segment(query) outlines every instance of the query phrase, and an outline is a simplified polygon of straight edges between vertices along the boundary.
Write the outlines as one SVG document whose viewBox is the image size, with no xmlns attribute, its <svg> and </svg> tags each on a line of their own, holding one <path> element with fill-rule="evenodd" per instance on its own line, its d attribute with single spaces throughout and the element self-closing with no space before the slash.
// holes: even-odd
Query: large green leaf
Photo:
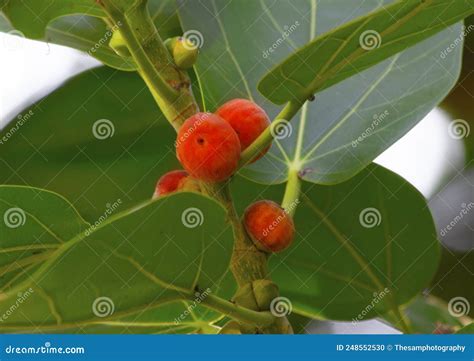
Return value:
<svg viewBox="0 0 474 361">
<path fill-rule="evenodd" d="M 46 28 L 49 22 L 62 16 L 73 14 L 85 14 L 100 17 L 105 15 L 97 2 L 89 0 L 50 0 L 47 5 L 44 2 L 35 0 L 6 0 L 4 4 L 0 4 L 2 10 L 10 20 L 13 26 L 21 31 L 27 36 L 36 39 L 43 37 Z"/>
<path fill-rule="evenodd" d="M 85 52 L 107 65 L 120 70 L 127 71 L 136 70 L 136 65 L 132 58 L 122 58 L 108 45 L 112 35 L 112 31 L 107 26 L 105 22 L 99 18 L 83 15 L 71 15 L 54 20 L 48 25 L 45 36 L 42 40 L 55 44 L 71 47 Z"/>
<path fill-rule="evenodd" d="M 453 3 L 442 0 L 398 0 L 392 4 L 380 8 L 376 11 L 316 38 L 270 71 L 261 81 L 258 88 L 268 99 L 278 104 L 282 104 L 293 99 L 305 99 L 310 95 L 325 89 L 368 68 L 413 45 L 443 30 L 447 27 L 461 20 L 474 12 L 474 0 L 460 0 Z"/>
<path fill-rule="evenodd" d="M 75 10 L 76 15 L 70 15 L 73 8 L 67 7 L 62 15 L 69 15 L 57 18 L 47 17 L 42 17 L 48 15 L 42 13 L 38 19 L 28 9 L 22 8 L 21 12 L 25 18 L 29 18 L 28 22 L 16 22 L 14 17 L 10 16 L 12 22 L 25 36 L 43 40 L 50 43 L 62 45 L 74 48 L 83 51 L 96 58 L 107 65 L 122 70 L 129 71 L 136 70 L 136 65 L 131 58 L 125 59 L 119 56 L 109 45 L 112 33 L 103 19 L 83 14 L 78 14 Z M 179 21 L 176 12 L 176 5 L 174 0 L 153 0 L 149 2 L 150 15 L 158 28 L 160 35 L 166 38 L 178 35 L 181 33 Z M 31 32 L 31 25 L 35 20 L 43 24 L 44 29 L 41 33 Z M 0 13 L 0 30 L 5 31 L 10 30 L 2 15 Z M 11 15 L 8 8 L 4 11 L 9 15 Z"/>
<path fill-rule="evenodd" d="M 120 199 L 126 208 L 148 199 L 153 193 L 156 180 L 167 171 L 179 167 L 173 145 L 176 134 L 163 117 L 141 79 L 136 74 L 120 72 L 106 68 L 99 68 L 84 73 L 67 82 L 63 87 L 20 113 L 22 121 L 16 118 L 0 132 L 0 184 L 23 184 L 51 190 L 67 197 L 88 221 L 94 221 L 103 214 L 107 206 Z M 98 136 L 94 137 L 94 128 Z"/>
<path fill-rule="evenodd" d="M 12 30 L 14 29 L 5 17 L 3 13 L 0 13 L 0 31 L 3 32 L 8 32 Z"/>
<path fill-rule="evenodd" d="M 286 181 L 289 168 L 300 171 L 305 180 L 323 184 L 341 182 L 356 174 L 421 120 L 449 91 L 458 77 L 462 46 L 456 47 L 443 59 L 441 53 L 461 36 L 462 24 L 456 24 L 428 39 L 360 73 L 318 93 L 316 100 L 307 104 L 288 128 L 282 129 L 268 156 L 245 169 L 242 174 L 260 183 L 280 183 Z M 256 91 L 258 79 L 289 54 L 312 39 L 392 1 L 365 0 L 339 1 L 282 0 L 277 2 L 264 0 L 254 1 L 237 0 L 201 2 L 181 0 L 180 14 L 184 29 L 201 31 L 203 41 L 200 56 L 196 68 L 203 92 L 207 109 L 213 110 L 223 102 L 236 97 L 252 98 L 263 106 L 273 118 L 281 110 Z M 331 56 L 335 53 L 324 53 L 321 57 Z"/>
<path fill-rule="evenodd" d="M 156 182 L 165 172 L 181 167 L 176 158 L 174 144 L 176 133 L 163 116 L 145 85 L 137 74 L 121 72 L 104 67 L 90 70 L 73 78 L 51 94 L 23 110 L 0 131 L 0 184 L 23 184 L 51 190 L 67 197 L 88 221 L 93 221 L 102 215 L 108 205 L 120 199 L 126 208 L 150 198 L 153 193 Z M 94 128 L 98 136 L 94 136 Z"/>
<path fill-rule="evenodd" d="M 84 328 L 97 332 L 112 326 L 138 328 L 146 313 L 145 325 L 155 330 L 201 328 L 203 323 L 218 319 L 215 313 L 197 310 L 180 319 L 187 306 L 182 300 L 193 301 L 196 290 L 209 290 L 207 294 L 220 295 L 225 289 L 220 284 L 227 272 L 232 248 L 233 236 L 224 209 L 211 199 L 193 193 L 183 193 L 151 202 L 147 202 L 128 210 L 122 210 L 120 202 L 115 203 L 106 214 L 91 225 L 85 222 L 65 199 L 51 192 L 29 187 L 0 186 L 0 211 L 3 221 L 0 225 L 1 246 L 0 251 L 0 313 L 2 317 L 2 331 L 73 330 Z M 174 319 L 182 321 L 175 324 Z"/>
<path fill-rule="evenodd" d="M 463 323 L 456 317 L 449 313 L 448 305 L 432 296 L 424 297 L 420 295 L 406 308 L 405 313 L 410 323 L 412 329 L 414 333 L 428 334 L 435 333 L 453 333 L 453 331 L 463 326 Z"/>
<path fill-rule="evenodd" d="M 3 162 L 1 183 L 16 182 L 50 188 L 66 195 L 92 223 L 104 213 L 103 205 L 121 199 L 125 207 L 149 198 L 157 177 L 177 165 L 171 144 L 175 134 L 162 118 L 138 77 L 128 73 L 118 73 L 109 69 L 97 69 L 86 73 L 72 80 L 33 108 L 34 114 L 0 147 L 0 156 Z M 421 288 L 425 278 L 429 279 L 437 259 L 437 248 L 428 211 L 417 208 L 423 201 L 418 193 L 397 176 L 374 165 L 375 171 L 371 168 L 349 182 L 334 187 L 305 185 L 305 194 L 331 216 L 331 220 L 350 236 L 353 226 L 357 234 L 357 247 L 370 247 L 369 241 L 376 244 L 367 255 L 371 255 L 386 244 L 386 237 L 381 233 L 381 227 L 370 230 L 357 226 L 359 213 L 366 207 L 380 207 L 381 202 L 387 202 L 386 207 L 394 209 L 387 215 L 383 212 L 384 219 L 394 219 L 389 235 L 395 237 L 400 220 L 405 221 L 408 227 L 394 240 L 413 253 L 407 254 L 394 245 L 402 269 L 415 256 L 420 257 L 420 262 L 394 285 L 399 287 L 400 297 L 397 301 L 404 302 Z M 300 237 L 293 248 L 280 256 L 283 261 L 293 254 L 297 257 L 316 257 L 310 261 L 318 267 L 330 253 L 315 254 L 315 250 L 339 247 L 337 240 L 317 218 L 310 206 L 302 204 L 296 220 Z M 361 293 L 354 301 L 346 296 L 341 299 L 349 302 L 340 308 L 333 305 L 323 311 L 330 293 L 321 291 L 320 284 L 334 283 L 327 274 L 317 274 L 309 280 L 318 294 L 310 300 L 311 316 L 330 317 L 334 312 L 338 318 L 347 317 L 348 311 L 366 303 L 372 292 Z M 283 192 L 283 186 L 263 187 L 241 179 L 234 190 L 240 211 L 258 196 L 280 200 Z M 289 292 L 286 278 L 299 273 L 310 276 L 308 270 L 295 268 L 299 263 L 297 258 L 289 264 L 281 263 L 277 280 L 283 282 L 283 293 L 290 293 L 295 306 L 299 303 L 296 291 Z M 111 138 L 100 140 L 93 136 L 92 129 L 96 119 L 106 118 L 113 121 L 115 132 Z M 342 281 L 333 285 L 332 292 L 342 289 L 348 294 L 353 289 Z M 353 259 L 342 265 L 348 273 L 360 270 Z M 341 265 L 336 256 L 327 260 L 331 270 L 340 271 Z M 11 134 L 12 123 L 0 135 Z M 341 205 L 336 198 L 350 195 Z M 357 181 L 368 175 L 367 180 L 358 185 Z M 348 257 L 345 251 L 336 255 Z M 298 306 L 302 313 L 310 312 Z M 413 224 L 412 219 L 419 219 L 419 223 Z M 300 292 L 310 290 L 304 286 Z M 381 255 L 376 262 L 383 262 Z M 294 281 L 295 286 L 302 284 Z"/>
<path fill-rule="evenodd" d="M 380 166 L 372 165 L 351 180 L 334 186 L 320 186 L 305 184 L 295 218 L 297 238 L 289 249 L 270 258 L 271 275 L 280 287 L 281 295 L 290 299 L 294 312 L 313 318 L 325 318 L 341 320 L 352 320 L 363 314 L 362 319 L 373 318 L 408 302 L 429 284 L 437 269 L 439 258 L 439 247 L 432 218 L 422 195 L 412 186 L 400 177 Z M 241 181 L 233 192 L 240 194 L 237 201 L 241 210 L 256 198 L 281 199 L 282 187 L 260 187 L 252 193 L 249 181 Z"/>
</svg>

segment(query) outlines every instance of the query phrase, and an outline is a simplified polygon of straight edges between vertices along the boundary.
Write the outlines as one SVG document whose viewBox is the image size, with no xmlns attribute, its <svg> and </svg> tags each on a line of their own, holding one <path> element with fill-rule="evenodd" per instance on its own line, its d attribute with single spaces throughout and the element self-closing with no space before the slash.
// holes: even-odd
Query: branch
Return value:
<svg viewBox="0 0 474 361">
<path fill-rule="evenodd" d="M 190 80 L 186 72 L 178 69 L 162 40 L 148 12 L 147 1 L 143 0 L 130 4 L 130 0 L 101 0 L 100 3 L 108 15 L 110 19 L 121 33 L 122 37 L 139 69 L 139 73 L 145 82 L 162 112 L 177 131 L 182 123 L 188 118 L 199 111 L 198 107 L 190 88 Z"/>
</svg>

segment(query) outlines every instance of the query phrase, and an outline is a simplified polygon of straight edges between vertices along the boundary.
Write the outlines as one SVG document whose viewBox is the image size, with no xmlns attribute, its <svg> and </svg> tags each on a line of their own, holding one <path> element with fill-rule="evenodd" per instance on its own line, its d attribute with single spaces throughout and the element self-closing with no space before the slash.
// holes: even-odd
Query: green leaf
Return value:
<svg viewBox="0 0 474 361">
<path fill-rule="evenodd" d="M 419 296 L 405 309 L 405 314 L 408 318 L 412 329 L 415 333 L 425 334 L 438 333 L 452 333 L 454 329 L 461 327 L 463 325 L 460 320 L 449 313 L 448 309 L 448 305 L 432 296 L 427 297 Z"/>
<path fill-rule="evenodd" d="M 378 165 L 372 165 L 350 180 L 335 186 L 317 186 L 305 183 L 295 217 L 297 238 L 289 249 L 270 258 L 271 276 L 280 287 L 281 295 L 288 298 L 293 306 L 293 312 L 312 318 L 323 318 L 339 320 L 358 320 L 376 317 L 408 302 L 427 286 L 437 269 L 440 251 L 432 218 L 422 195 L 412 186 L 400 177 Z M 282 187 L 261 187 L 253 192 L 248 181 L 241 181 L 233 191 L 240 196 L 237 201 L 241 210 L 256 198 L 281 200 Z"/>
<path fill-rule="evenodd" d="M 453 3 L 442 0 L 399 0 L 389 5 L 316 38 L 304 47 L 293 54 L 282 63 L 273 68 L 260 82 L 258 88 L 264 96 L 279 105 L 294 99 L 304 100 L 309 96 L 336 84 L 424 40 L 466 17 L 474 12 L 474 0 L 463 0 Z"/>
<path fill-rule="evenodd" d="M 173 142 L 176 138 L 175 131 L 164 118 L 142 80 L 137 74 L 118 71 L 105 67 L 90 70 L 73 78 L 51 94 L 24 110 L 0 131 L 0 184 L 22 184 L 50 190 L 65 196 L 88 222 L 94 222 L 105 213 L 109 205 L 120 199 L 125 209 L 149 199 L 154 192 L 157 180 L 168 171 L 182 168 L 176 158 Z"/>
<path fill-rule="evenodd" d="M 330 184 L 347 180 L 361 170 L 408 131 L 432 110 L 454 85 L 459 74 L 462 46 L 457 46 L 443 59 L 441 53 L 461 36 L 462 24 L 456 24 L 408 49 L 319 93 L 315 101 L 307 103 L 288 128 L 280 129 L 279 140 L 275 141 L 268 156 L 245 169 L 241 174 L 257 182 L 268 184 L 281 183 L 287 180 L 288 169 L 300 171 L 305 180 L 317 183 Z M 391 2 L 354 0 L 349 7 L 344 1 L 280 0 L 276 3 L 264 0 L 254 1 L 214 1 L 203 7 L 201 2 L 183 0 L 179 11 L 184 29 L 201 31 L 203 44 L 196 68 L 203 92 L 206 109 L 213 111 L 224 102 L 237 97 L 250 98 L 263 106 L 272 118 L 282 109 L 267 101 L 257 91 L 257 81 L 274 65 L 301 46 L 341 25 Z M 320 58 L 335 55 L 329 51 Z"/>
<path fill-rule="evenodd" d="M 304 334 L 308 333 L 307 328 L 309 325 L 313 320 L 310 318 L 300 315 L 296 313 L 292 313 L 288 315 L 288 319 L 291 325 L 292 325 L 293 331 L 296 334 Z"/>
<path fill-rule="evenodd" d="M 88 221 L 93 222 L 103 214 L 109 204 L 121 199 L 124 207 L 128 208 L 152 197 L 157 179 L 166 172 L 180 167 L 175 155 L 173 141 L 177 135 L 160 112 L 142 80 L 136 74 L 120 72 L 106 68 L 97 68 L 84 73 L 68 81 L 65 85 L 34 105 L 25 109 L 0 132 L 0 184 L 23 184 L 51 190 L 67 197 Z"/>
<path fill-rule="evenodd" d="M 0 225 L 2 244 L 0 251 L 0 314 L 2 318 L 2 331 L 76 330 L 87 327 L 98 332 L 100 326 L 140 328 L 143 314 L 147 314 L 148 326 L 160 331 L 170 328 L 201 328 L 203 324 L 217 320 L 220 316 L 215 313 L 193 308 L 180 318 L 188 307 L 184 300 L 192 301 L 203 295 L 221 295 L 226 289 L 220 285 L 227 273 L 233 242 L 232 230 L 227 221 L 225 210 L 212 200 L 197 194 L 183 193 L 147 202 L 126 211 L 120 202 L 114 203 L 104 215 L 93 224 L 86 223 L 78 214 L 71 204 L 57 194 L 35 188 L 8 186 L 0 186 L 0 214 L 4 221 Z M 201 295 L 194 293 L 200 289 Z"/>
<path fill-rule="evenodd" d="M 112 32 L 103 19 L 82 14 L 76 15 L 63 16 L 58 18 L 41 18 L 36 19 L 30 12 L 23 9 L 26 17 L 30 16 L 29 22 L 22 23 L 12 21 L 14 25 L 28 37 L 37 38 L 50 43 L 62 45 L 74 48 L 85 52 L 107 65 L 120 70 L 129 71 L 136 70 L 136 65 L 132 59 L 125 59 L 121 57 L 108 45 L 112 35 Z M 164 39 L 181 34 L 181 30 L 178 18 L 176 12 L 176 3 L 172 0 L 150 0 L 149 7 L 152 18 L 158 28 L 160 34 Z M 31 22 L 42 20 L 45 32 L 35 37 L 30 31 Z M 3 15 L 0 15 L 0 30 L 5 31 L 12 30 L 7 27 Z M 10 15 L 7 8 L 6 14 Z"/>
<path fill-rule="evenodd" d="M 8 32 L 12 30 L 13 30 L 13 28 L 10 24 L 6 18 L 3 13 L 0 13 L 0 31 L 3 32 Z"/>
<path fill-rule="evenodd" d="M 474 323 L 472 323 L 462 328 L 457 332 L 455 333 L 460 334 L 474 334 Z"/>
<path fill-rule="evenodd" d="M 105 15 L 102 10 L 95 1 L 87 0 L 50 0 L 46 7 L 43 2 L 35 0 L 8 0 L 2 5 L 1 9 L 7 16 L 15 28 L 21 31 L 28 37 L 34 39 L 38 39 L 43 38 L 47 24 L 53 20 L 62 16 L 74 14 L 85 14 L 98 17 L 104 17 Z"/>
<path fill-rule="evenodd" d="M 50 43 L 66 46 L 80 50 L 92 56 L 107 65 L 120 70 L 127 71 L 131 71 L 136 70 L 136 65 L 131 57 L 127 59 L 121 57 L 108 45 L 113 33 L 102 19 L 83 15 L 72 15 L 57 19 L 51 22 L 47 28 L 45 36 L 43 40 Z"/>
</svg>

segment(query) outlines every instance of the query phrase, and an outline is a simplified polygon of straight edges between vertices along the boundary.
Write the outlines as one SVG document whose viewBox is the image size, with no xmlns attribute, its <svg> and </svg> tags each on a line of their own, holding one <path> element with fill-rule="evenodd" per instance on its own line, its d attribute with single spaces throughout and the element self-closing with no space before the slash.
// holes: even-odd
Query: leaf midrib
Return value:
<svg viewBox="0 0 474 361">
<path fill-rule="evenodd" d="M 403 116 L 384 126 L 379 127 L 371 133 L 371 136 L 375 135 L 384 131 L 391 127 L 396 125 L 403 120 L 407 118 L 411 115 L 417 112 L 418 108 L 422 108 L 423 104 L 420 104 L 419 106 L 413 109 L 407 113 Z M 326 152 L 305 160 L 305 164 L 307 164 L 323 158 L 329 155 L 347 147 L 351 146 L 352 142 L 351 143 L 347 143 L 330 150 Z M 406 93 L 401 97 L 393 101 L 395 102 L 401 100 L 405 98 L 410 95 L 430 87 L 441 81 L 438 79 L 428 85 L 418 89 L 410 93 Z M 390 103 L 381 103 L 381 105 L 387 105 Z M 443 99 L 439 99 L 440 101 Z"/>
<path fill-rule="evenodd" d="M 71 239 L 61 244 L 62 245 L 55 250 L 50 252 L 44 252 L 40 255 L 36 255 L 35 257 L 48 255 L 44 262 L 34 274 L 32 277 L 38 279 L 45 274 L 59 257 L 78 243 L 84 240 L 87 236 L 84 231 L 83 231 Z M 140 210 L 157 201 L 147 201 L 140 204 L 135 207 L 110 217 L 93 229 L 90 234 L 94 233 L 116 221 Z M 7 298 L 21 290 L 24 284 L 28 283 L 28 281 L 24 281 L 17 285 L 7 292 L 1 295 L 0 301 Z M 73 210 L 74 209 L 73 205 L 68 201 L 63 198 Z M 28 189 L 33 187 L 24 187 Z M 49 192 L 57 196 L 57 194 Z"/>
<path fill-rule="evenodd" d="M 222 33 L 225 44 L 225 50 L 228 52 L 231 59 L 235 66 L 238 73 L 241 78 L 245 88 L 250 100 L 254 101 L 253 96 L 248 83 L 247 79 L 243 73 L 242 69 L 233 52 L 227 37 L 226 31 L 224 26 L 223 26 L 221 18 L 214 0 L 212 0 L 213 9 L 215 14 L 215 18 Z"/>
<path fill-rule="evenodd" d="M 296 262 L 290 259 L 285 261 L 285 263 L 294 264 L 295 268 L 302 267 L 315 272 L 321 272 L 330 278 L 334 279 L 336 281 L 351 284 L 351 283 L 360 287 L 368 291 L 374 292 L 378 290 L 362 282 L 358 281 L 354 279 L 348 279 L 346 276 L 325 268 L 322 264 L 316 264 L 313 259 L 310 264 L 310 262 L 304 262 L 300 260 Z"/>
<path fill-rule="evenodd" d="M 304 132 L 305 131 L 309 105 L 307 100 L 301 109 L 301 113 L 299 125 L 297 141 L 296 145 L 293 159 L 292 164 L 290 164 L 288 168 L 292 168 L 293 166 L 296 170 L 300 171 L 302 166 L 301 161 L 301 156 L 304 140 Z M 317 20 L 317 4 L 316 0 L 311 0 L 311 17 L 309 37 L 309 42 L 315 37 L 317 29 L 316 18 Z"/>
<path fill-rule="evenodd" d="M 336 225 L 334 225 L 324 213 L 324 212 L 317 207 L 307 196 L 303 194 L 302 197 L 311 210 L 316 214 L 331 232 L 342 246 L 346 249 L 351 256 L 371 280 L 379 291 L 381 291 L 385 288 L 379 278 L 375 274 L 372 270 L 369 263 L 353 248 L 349 242 L 342 234 L 339 230 Z"/>
<path fill-rule="evenodd" d="M 318 90 L 320 86 L 324 84 L 327 80 L 335 74 L 348 63 L 352 63 L 360 54 L 366 53 L 366 50 L 360 47 L 348 57 L 342 60 L 331 68 L 331 70 L 325 73 L 325 70 L 331 66 L 332 59 L 335 59 L 335 57 L 330 58 L 326 64 L 322 67 L 321 73 L 326 75 L 316 77 L 305 89 L 305 93 L 310 93 Z M 402 25 L 409 20 L 425 7 L 432 3 L 432 0 L 426 0 L 419 5 L 406 15 L 380 33 L 380 36 L 383 37 L 398 29 Z M 352 35 L 342 43 L 339 49 L 334 53 L 337 54 L 344 49 L 346 45 L 364 25 L 372 19 L 369 16 L 366 21 L 362 23 Z M 350 22 L 342 26 L 350 26 Z M 339 27 L 332 32 L 339 30 Z M 396 5 L 397 3 L 392 4 Z M 282 66 L 281 70 L 283 70 Z"/>
<path fill-rule="evenodd" d="M 396 62 L 400 58 L 400 53 L 394 57 L 392 61 L 387 67 L 377 80 L 373 82 L 366 92 L 360 97 L 354 107 L 348 112 L 338 121 L 336 125 L 331 128 L 309 152 L 308 151 L 302 161 L 303 164 L 307 163 L 308 158 L 335 133 L 354 113 L 356 113 L 359 108 L 376 89 L 381 82 L 388 76 L 390 72 L 393 68 Z"/>
<path fill-rule="evenodd" d="M 107 321 L 118 319 L 123 317 L 132 316 L 144 310 L 151 310 L 170 303 L 176 302 L 180 302 L 183 298 L 178 293 L 165 297 L 161 297 L 160 300 L 149 304 L 124 311 L 114 312 L 113 315 L 106 317 Z M 63 322 L 59 324 L 50 324 L 41 326 L 41 330 L 58 330 L 74 328 L 84 326 L 88 326 L 103 323 L 105 321 L 97 321 L 96 315 L 92 318 L 87 320 L 76 322 Z M 37 326 L 26 326 L 19 324 L 11 324 L 7 325 L 2 325 L 2 329 L 9 330 L 7 329 L 16 330 L 31 330 L 32 328 L 37 329 Z"/>
</svg>

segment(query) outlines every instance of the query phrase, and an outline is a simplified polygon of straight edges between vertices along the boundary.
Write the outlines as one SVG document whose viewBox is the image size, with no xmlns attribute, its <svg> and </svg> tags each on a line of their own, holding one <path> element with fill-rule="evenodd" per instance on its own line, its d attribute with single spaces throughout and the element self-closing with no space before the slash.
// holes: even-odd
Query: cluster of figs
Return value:
<svg viewBox="0 0 474 361">
<path fill-rule="evenodd" d="M 225 181 L 235 173 L 239 165 L 241 154 L 270 124 L 270 119 L 264 110 L 252 101 L 245 99 L 234 99 L 225 103 L 213 113 L 197 113 L 186 120 L 178 131 L 176 143 L 176 154 L 183 168 L 166 173 L 158 180 L 155 190 L 154 197 L 162 197 L 178 191 L 200 191 L 202 182 L 215 183 Z M 245 210 L 242 221 L 246 231 L 259 250 L 266 252 L 279 252 L 288 247 L 294 239 L 295 229 L 292 217 L 278 204 L 270 200 L 261 200 L 252 204 Z M 255 162 L 269 150 L 268 146 L 250 162 Z"/>
</svg>

